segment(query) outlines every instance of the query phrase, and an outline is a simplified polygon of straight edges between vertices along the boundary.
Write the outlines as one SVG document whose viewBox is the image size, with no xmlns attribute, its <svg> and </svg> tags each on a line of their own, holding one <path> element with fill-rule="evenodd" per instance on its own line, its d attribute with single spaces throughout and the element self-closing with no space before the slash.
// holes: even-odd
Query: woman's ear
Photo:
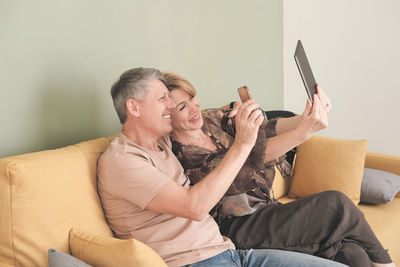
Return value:
<svg viewBox="0 0 400 267">
<path fill-rule="evenodd" d="M 126 102 L 126 107 L 127 113 L 128 113 L 133 116 L 138 117 L 140 114 L 140 110 L 138 102 L 136 100 L 129 98 Z"/>
</svg>

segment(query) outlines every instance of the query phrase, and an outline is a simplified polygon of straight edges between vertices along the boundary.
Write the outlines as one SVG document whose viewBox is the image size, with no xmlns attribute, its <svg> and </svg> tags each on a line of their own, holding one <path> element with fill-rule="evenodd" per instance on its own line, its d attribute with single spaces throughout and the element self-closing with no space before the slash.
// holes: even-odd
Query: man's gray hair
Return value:
<svg viewBox="0 0 400 267">
<path fill-rule="evenodd" d="M 126 103 L 127 99 L 134 99 L 138 101 L 142 101 L 146 94 L 150 91 L 151 87 L 150 83 L 154 80 L 161 80 L 165 85 L 165 80 L 162 72 L 156 69 L 150 68 L 135 68 L 124 72 L 120 77 L 113 85 L 111 89 L 111 94 L 113 101 L 114 106 L 120 120 L 121 124 L 124 124 L 127 118 Z"/>
</svg>

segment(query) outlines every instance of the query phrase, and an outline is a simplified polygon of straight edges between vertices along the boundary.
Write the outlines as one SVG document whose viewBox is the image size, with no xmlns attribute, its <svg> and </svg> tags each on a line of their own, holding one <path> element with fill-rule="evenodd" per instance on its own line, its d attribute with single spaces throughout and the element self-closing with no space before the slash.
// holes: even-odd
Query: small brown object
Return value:
<svg viewBox="0 0 400 267">
<path fill-rule="evenodd" d="M 243 103 L 249 99 L 250 97 L 250 95 L 249 90 L 247 86 L 243 86 L 239 88 L 238 89 L 238 93 L 242 102 Z"/>
</svg>

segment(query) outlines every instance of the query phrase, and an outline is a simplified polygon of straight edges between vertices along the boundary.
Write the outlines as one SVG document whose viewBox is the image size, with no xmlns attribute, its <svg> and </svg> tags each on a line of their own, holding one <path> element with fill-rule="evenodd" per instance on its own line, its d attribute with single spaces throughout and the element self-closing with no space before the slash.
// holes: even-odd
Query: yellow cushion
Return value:
<svg viewBox="0 0 400 267">
<path fill-rule="evenodd" d="M 145 267 L 149 266 L 156 267 L 166 267 L 167 265 L 162 259 L 152 248 L 141 242 L 132 238 L 127 240 L 123 240 L 109 237 L 105 237 L 83 232 L 78 232 L 71 228 L 69 239 L 71 254 L 75 257 L 91 265 L 99 267 L 115 266 L 124 267 L 133 266 L 138 267 L 142 266 Z"/>
<path fill-rule="evenodd" d="M 83 230 L 90 230 L 105 236 L 113 236 L 111 231 L 105 220 L 104 215 L 96 189 L 96 162 L 99 155 L 108 145 L 109 141 L 106 137 L 59 149 L 44 151 L 0 159 L 0 218 L 1 225 L 0 234 L 0 261 L 18 266 L 48 266 L 48 249 L 52 248 L 69 253 L 68 238 L 69 230 L 73 227 L 78 227 Z"/>
<path fill-rule="evenodd" d="M 272 187 L 274 195 L 275 198 L 278 199 L 286 195 L 288 191 L 289 186 L 288 182 L 284 179 L 281 173 L 275 165 L 275 174 L 273 183 Z"/>
<path fill-rule="evenodd" d="M 299 198 L 327 190 L 334 190 L 341 191 L 357 204 L 359 201 L 366 152 L 367 140 L 343 140 L 319 136 L 315 135 L 302 144 L 297 148 L 293 178 L 289 192 L 289 197 Z"/>
</svg>

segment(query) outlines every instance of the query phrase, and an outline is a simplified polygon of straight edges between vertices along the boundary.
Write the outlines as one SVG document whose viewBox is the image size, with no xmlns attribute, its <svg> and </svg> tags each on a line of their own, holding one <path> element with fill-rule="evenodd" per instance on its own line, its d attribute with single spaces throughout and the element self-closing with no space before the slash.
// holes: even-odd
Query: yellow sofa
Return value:
<svg viewBox="0 0 400 267">
<path fill-rule="evenodd" d="M 96 189 L 96 163 L 99 156 L 107 147 L 112 138 L 99 138 L 63 148 L 14 156 L 0 159 L 0 266 L 48 266 L 47 252 L 50 247 L 70 254 L 69 233 L 71 228 L 108 237 L 114 237 L 112 232 L 107 225 Z M 394 261 L 400 266 L 400 246 L 396 243 L 400 236 L 400 200 L 398 196 L 391 203 L 377 206 L 359 205 L 373 229 L 383 244 L 389 251 Z M 367 153 L 366 167 L 389 171 L 400 175 L 400 157 L 371 153 Z M 286 190 L 283 184 L 279 185 L 279 178 L 277 181 L 278 190 Z M 283 202 L 292 201 L 284 196 L 279 200 Z"/>
</svg>

